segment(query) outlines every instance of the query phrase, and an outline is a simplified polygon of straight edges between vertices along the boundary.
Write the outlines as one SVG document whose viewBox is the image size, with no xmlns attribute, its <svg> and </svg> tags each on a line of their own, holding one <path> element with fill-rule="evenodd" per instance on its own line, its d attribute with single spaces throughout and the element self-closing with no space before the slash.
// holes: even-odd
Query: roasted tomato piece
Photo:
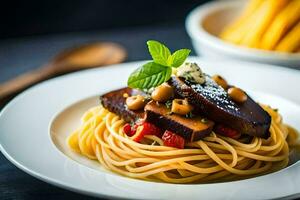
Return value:
<svg viewBox="0 0 300 200">
<path fill-rule="evenodd" d="M 159 137 L 161 136 L 161 129 L 154 125 L 148 122 L 143 122 L 142 125 L 136 125 L 131 129 L 136 132 L 135 133 L 132 137 L 133 140 L 137 142 L 140 142 L 145 135 L 155 135 Z"/>
<path fill-rule="evenodd" d="M 173 147 L 183 149 L 184 147 L 185 139 L 180 136 L 170 131 L 166 130 L 163 135 L 162 138 L 163 141 L 165 146 Z"/>
<path fill-rule="evenodd" d="M 214 131 L 218 134 L 229 137 L 235 139 L 241 138 L 240 137 L 241 135 L 242 134 L 237 131 L 228 127 L 218 124 L 220 125 L 216 125 L 214 129 Z"/>
<path fill-rule="evenodd" d="M 126 123 L 123 127 L 123 131 L 126 135 L 131 137 L 133 135 L 135 134 L 132 134 L 132 128 L 130 124 L 128 123 Z"/>
<path fill-rule="evenodd" d="M 162 132 L 160 128 L 159 128 L 153 124 L 148 122 L 144 122 L 143 125 L 145 128 L 145 135 L 157 135 L 155 136 L 161 137 Z"/>
</svg>

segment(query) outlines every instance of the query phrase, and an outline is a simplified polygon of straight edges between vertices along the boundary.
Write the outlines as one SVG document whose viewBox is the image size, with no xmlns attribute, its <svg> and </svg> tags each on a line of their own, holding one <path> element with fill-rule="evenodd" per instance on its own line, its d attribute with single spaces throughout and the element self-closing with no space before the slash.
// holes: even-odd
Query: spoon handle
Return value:
<svg viewBox="0 0 300 200">
<path fill-rule="evenodd" d="M 22 90 L 36 83 L 46 79 L 50 77 L 55 73 L 54 69 L 49 65 L 53 65 L 50 63 L 44 67 L 33 70 L 21 75 L 17 76 L 17 77 L 5 82 L 0 84 L 0 99 L 2 99 L 6 97 Z"/>
</svg>

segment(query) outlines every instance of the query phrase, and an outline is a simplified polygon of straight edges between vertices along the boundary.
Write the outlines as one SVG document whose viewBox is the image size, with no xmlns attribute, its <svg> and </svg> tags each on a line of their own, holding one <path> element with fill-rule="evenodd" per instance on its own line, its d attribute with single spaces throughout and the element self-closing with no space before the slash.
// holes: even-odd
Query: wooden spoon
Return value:
<svg viewBox="0 0 300 200">
<path fill-rule="evenodd" d="M 126 57 L 126 50 L 121 46 L 114 43 L 104 42 L 100 43 L 94 43 L 86 44 L 74 47 L 66 50 L 58 54 L 49 62 L 40 68 L 26 73 L 19 76 L 4 83 L 0 84 L 0 99 L 1 99 L 24 89 L 36 83 L 49 78 L 53 77 L 53 76 L 84 69 L 119 63 L 123 61 Z"/>
</svg>

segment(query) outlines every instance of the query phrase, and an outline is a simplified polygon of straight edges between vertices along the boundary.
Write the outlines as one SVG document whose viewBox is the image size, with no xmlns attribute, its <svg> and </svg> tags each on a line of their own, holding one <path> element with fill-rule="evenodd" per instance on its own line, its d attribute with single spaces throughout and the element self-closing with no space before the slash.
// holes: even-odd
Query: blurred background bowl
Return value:
<svg viewBox="0 0 300 200">
<path fill-rule="evenodd" d="M 236 59 L 264 63 L 279 65 L 290 67 L 300 67 L 300 53 L 286 53 L 254 49 L 236 45 L 221 40 L 218 36 L 225 26 L 229 24 L 232 20 L 238 16 L 243 9 L 246 1 L 237 0 L 235 1 L 214 1 L 200 6 L 191 11 L 186 20 L 186 30 L 190 37 L 195 50 L 198 55 L 219 59 Z"/>
</svg>

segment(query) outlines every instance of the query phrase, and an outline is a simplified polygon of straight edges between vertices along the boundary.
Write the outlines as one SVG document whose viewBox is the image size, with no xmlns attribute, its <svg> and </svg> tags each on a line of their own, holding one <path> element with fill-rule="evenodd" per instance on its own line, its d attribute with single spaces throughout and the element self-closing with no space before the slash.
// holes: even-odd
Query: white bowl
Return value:
<svg viewBox="0 0 300 200">
<path fill-rule="evenodd" d="M 192 41 L 193 46 L 197 54 L 218 59 L 226 58 L 227 59 L 235 59 L 265 63 L 293 67 L 300 67 L 300 53 L 286 53 L 253 49 L 232 44 L 224 41 L 217 37 L 224 27 L 234 18 L 238 16 L 246 2 L 244 1 L 215 1 L 200 6 L 191 11 L 186 20 L 186 29 Z"/>
</svg>

